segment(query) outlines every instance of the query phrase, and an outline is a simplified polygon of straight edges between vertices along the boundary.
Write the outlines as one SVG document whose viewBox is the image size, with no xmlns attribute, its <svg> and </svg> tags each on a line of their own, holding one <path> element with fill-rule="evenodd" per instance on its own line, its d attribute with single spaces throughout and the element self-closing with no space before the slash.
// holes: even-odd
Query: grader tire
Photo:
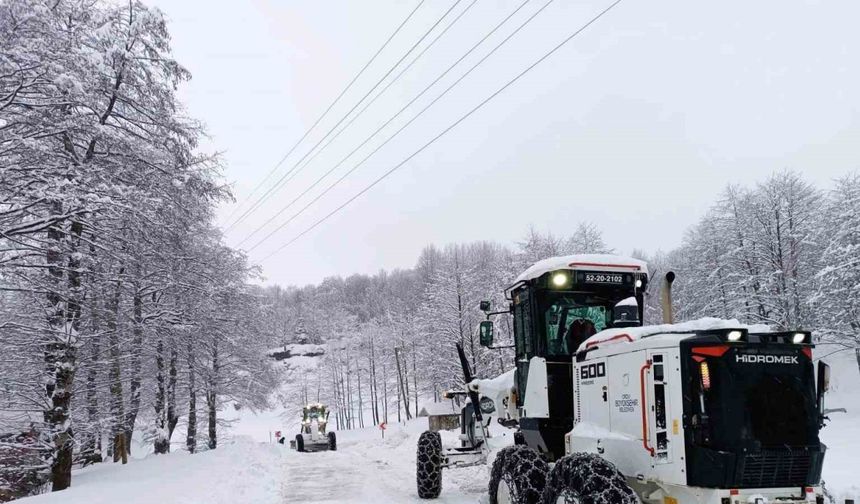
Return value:
<svg viewBox="0 0 860 504">
<path fill-rule="evenodd" d="M 419 438 L 417 452 L 417 469 L 416 473 L 418 496 L 422 499 L 435 499 L 440 495 L 442 488 L 442 446 L 441 437 L 438 432 L 425 431 Z"/>
<path fill-rule="evenodd" d="M 297 453 L 298 452 L 303 452 L 305 451 L 304 444 L 304 440 L 302 434 L 297 434 L 296 437 L 295 444 Z"/>
<path fill-rule="evenodd" d="M 622 475 L 615 466 L 598 455 L 583 453 L 575 453 L 559 459 L 548 475 L 545 488 L 541 500 L 541 504 L 554 504 L 561 502 L 583 504 L 639 504 L 639 499 L 627 483 Z"/>
<path fill-rule="evenodd" d="M 337 447 L 337 443 L 336 436 L 335 432 L 330 432 L 327 434 L 328 442 L 328 449 L 331 451 L 336 451 Z"/>
<path fill-rule="evenodd" d="M 489 488 L 489 496 L 490 504 L 499 504 L 499 491 L 506 488 L 510 497 L 510 501 L 515 504 L 538 504 L 545 485 L 549 467 L 547 463 L 538 452 L 526 446 L 520 445 L 514 445 L 502 449 L 497 455 L 492 467 Z"/>
</svg>

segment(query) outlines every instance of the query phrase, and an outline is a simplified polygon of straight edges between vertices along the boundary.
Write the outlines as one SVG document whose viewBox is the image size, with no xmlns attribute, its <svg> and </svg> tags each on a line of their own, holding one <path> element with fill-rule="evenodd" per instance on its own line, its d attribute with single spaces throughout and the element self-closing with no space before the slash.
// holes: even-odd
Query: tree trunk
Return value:
<svg viewBox="0 0 860 504">
<path fill-rule="evenodd" d="M 216 394 L 214 390 L 208 390 L 206 395 L 208 418 L 208 447 L 211 451 L 217 448 L 217 406 L 216 402 L 217 398 Z"/>
<path fill-rule="evenodd" d="M 358 366 L 358 361 L 356 358 L 356 370 L 357 384 L 358 406 L 358 422 L 360 428 L 364 428 L 363 403 L 363 399 L 361 387 L 361 372 L 359 364 Z"/>
<path fill-rule="evenodd" d="M 78 331 L 81 308 L 80 260 L 75 252 L 82 232 L 81 223 L 72 222 L 70 235 L 65 244 L 68 255 L 68 274 L 65 286 L 63 282 L 64 273 L 61 265 L 64 246 L 64 232 L 56 224 L 47 231 L 49 246 L 46 256 L 48 271 L 49 289 L 47 295 L 50 311 L 47 318 L 48 332 L 44 349 L 44 360 L 46 373 L 49 378 L 45 386 L 46 402 L 49 406 L 43 413 L 44 421 L 48 426 L 52 444 L 53 456 L 51 460 L 52 491 L 64 490 L 71 485 L 71 472 L 73 461 L 74 438 L 70 418 L 70 407 L 73 383 L 77 364 Z M 51 206 L 54 212 L 61 213 L 62 207 L 58 201 Z"/>
<path fill-rule="evenodd" d="M 187 343 L 187 362 L 189 386 L 189 398 L 188 421 L 186 440 L 186 448 L 191 453 L 195 453 L 197 444 L 197 417 L 196 394 L 196 372 L 194 364 L 194 352 L 193 354 L 194 340 L 190 334 Z"/>
<path fill-rule="evenodd" d="M 100 341 L 98 320 L 95 308 L 92 315 L 93 321 L 93 330 L 94 336 L 91 343 L 90 366 L 87 372 L 86 383 L 87 421 L 90 430 L 87 434 L 82 447 L 82 457 L 84 466 L 102 462 L 101 445 L 101 433 L 99 427 L 99 408 L 97 387 L 98 371 L 98 362 L 100 358 Z"/>
<path fill-rule="evenodd" d="M 216 338 L 213 345 L 211 374 L 207 385 L 206 397 L 208 417 L 208 448 L 213 451 L 217 446 L 217 387 L 220 364 L 219 357 L 218 341 Z"/>
<path fill-rule="evenodd" d="M 121 282 L 117 281 L 107 314 L 107 321 L 109 352 L 111 363 L 109 375 L 111 402 L 110 406 L 111 418 L 112 453 L 114 462 L 122 461 L 123 464 L 127 463 L 127 453 L 125 445 L 125 431 L 124 426 L 125 412 L 120 357 L 120 348 L 117 324 L 119 305 L 122 287 Z M 120 267 L 119 276 L 123 273 L 124 269 Z"/>
<path fill-rule="evenodd" d="M 355 427 L 354 422 L 352 395 L 351 380 L 351 376 L 349 364 L 349 355 L 347 352 L 346 361 L 346 395 L 347 409 L 348 427 L 351 429 Z"/>
<path fill-rule="evenodd" d="M 142 361 L 141 357 L 143 342 L 142 309 L 142 300 L 138 286 L 135 286 L 135 290 L 133 298 L 133 335 L 131 355 L 131 373 L 129 389 L 129 408 L 126 419 L 125 429 L 126 443 L 125 441 L 126 450 L 130 453 L 135 422 L 139 412 L 141 400 L 141 375 Z"/>
<path fill-rule="evenodd" d="M 154 454 L 165 454 L 168 452 L 169 442 L 166 432 L 165 389 L 164 356 L 163 354 L 164 350 L 163 339 L 159 338 L 156 348 L 156 388 L 154 408 L 155 412 L 155 429 Z"/>
<path fill-rule="evenodd" d="M 417 349 L 415 344 L 413 344 L 413 380 L 414 384 L 413 388 L 414 398 L 415 404 L 414 417 L 418 417 L 419 412 L 418 393 L 418 385 L 417 362 Z"/>
<path fill-rule="evenodd" d="M 403 370 L 404 404 L 404 408 L 406 412 L 407 419 L 411 419 L 410 407 L 411 401 L 410 397 L 411 397 L 409 381 L 408 370 L 408 360 L 407 356 L 403 352 L 403 347 L 401 347 L 402 364 Z"/>
<path fill-rule="evenodd" d="M 332 379 L 332 383 L 334 396 L 334 405 L 336 409 L 335 422 L 336 420 L 336 429 L 340 431 L 340 406 L 339 397 L 337 391 L 337 383 L 336 370 L 335 365 L 333 359 L 331 362 Z"/>
<path fill-rule="evenodd" d="M 343 418 L 346 429 L 350 429 L 348 406 L 348 400 L 346 397 L 344 383 L 343 373 L 340 373 L 340 381 L 341 399 L 343 414 Z"/>
<path fill-rule="evenodd" d="M 394 348 L 398 378 L 399 389 L 398 400 L 399 403 L 402 396 L 406 419 L 411 421 L 411 413 L 409 409 L 409 397 L 405 385 L 405 381 L 401 372 L 401 367 L 399 349 L 397 346 Z M 400 421 L 400 407 L 398 407 L 398 421 Z"/>
<path fill-rule="evenodd" d="M 379 404 L 378 383 L 376 370 L 375 347 L 373 338 L 371 337 L 370 343 L 371 355 L 371 361 L 370 365 L 371 371 L 372 396 L 374 419 L 375 424 L 381 423 Z"/>
<path fill-rule="evenodd" d="M 177 368 L 177 364 L 178 354 L 175 341 L 171 336 L 170 354 L 167 389 L 166 391 L 167 397 L 167 450 L 170 451 L 170 441 L 179 419 L 176 402 Z"/>
<path fill-rule="evenodd" d="M 384 360 L 382 361 L 383 371 L 383 408 L 384 420 L 387 424 L 389 420 L 388 409 L 388 396 L 387 387 L 388 383 L 387 374 L 387 366 Z"/>
</svg>

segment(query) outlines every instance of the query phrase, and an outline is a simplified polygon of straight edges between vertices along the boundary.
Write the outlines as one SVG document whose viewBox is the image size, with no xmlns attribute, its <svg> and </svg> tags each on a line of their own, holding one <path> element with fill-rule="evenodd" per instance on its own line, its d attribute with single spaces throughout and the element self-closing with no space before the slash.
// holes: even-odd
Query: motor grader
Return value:
<svg viewBox="0 0 860 504">
<path fill-rule="evenodd" d="M 327 427 L 329 412 L 326 406 L 320 403 L 311 403 L 302 408 L 302 419 L 300 429 L 300 433 L 296 435 L 295 440 L 291 442 L 292 447 L 299 452 L 326 451 L 326 450 L 335 451 L 337 448 L 337 443 L 336 434 L 332 431 L 327 432 Z"/>
<path fill-rule="evenodd" d="M 825 448 L 818 435 L 825 421 L 824 395 L 829 386 L 829 367 L 821 361 L 814 370 L 812 334 L 805 331 L 774 332 L 764 326 L 747 326 L 735 321 L 706 319 L 673 325 L 671 291 L 674 274 L 667 272 L 661 291 L 665 325 L 642 326 L 644 297 L 649 281 L 647 265 L 636 259 L 601 255 L 577 255 L 543 260 L 525 271 L 505 293 L 514 322 L 515 369 L 500 395 L 499 380 L 475 380 L 461 351 L 467 394 L 472 404 L 490 406 L 499 423 L 516 429 L 513 445 L 495 452 L 489 485 L 489 502 L 523 504 L 568 502 L 602 504 L 650 503 L 657 504 L 823 503 L 820 481 Z M 441 493 L 441 469 L 457 465 L 462 453 L 443 448 L 438 433 L 425 432 L 418 441 L 418 496 L 433 499 Z M 484 303 L 489 319 L 480 325 L 481 344 L 493 349 L 493 314 Z M 491 455 L 483 444 L 469 454 L 478 463 Z M 477 427 L 485 433 L 481 407 L 476 408 Z"/>
</svg>

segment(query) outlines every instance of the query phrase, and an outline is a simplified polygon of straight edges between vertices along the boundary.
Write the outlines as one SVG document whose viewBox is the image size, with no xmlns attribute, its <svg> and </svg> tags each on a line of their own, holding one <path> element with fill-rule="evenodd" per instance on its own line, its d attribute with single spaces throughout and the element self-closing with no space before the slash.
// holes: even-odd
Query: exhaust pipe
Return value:
<svg viewBox="0 0 860 504">
<path fill-rule="evenodd" d="M 672 299 L 672 285 L 675 279 L 675 275 L 673 271 L 666 272 L 661 290 L 661 305 L 664 324 L 670 324 L 674 323 L 674 319 Z"/>
</svg>

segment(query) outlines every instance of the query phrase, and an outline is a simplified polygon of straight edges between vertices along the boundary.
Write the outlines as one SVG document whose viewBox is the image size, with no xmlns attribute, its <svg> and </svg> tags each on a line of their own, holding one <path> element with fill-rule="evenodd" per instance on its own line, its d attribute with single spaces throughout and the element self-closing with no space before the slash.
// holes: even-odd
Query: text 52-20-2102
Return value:
<svg viewBox="0 0 860 504">
<path fill-rule="evenodd" d="M 604 283 L 619 284 L 623 283 L 623 274 L 601 273 L 586 273 L 585 276 L 585 283 Z"/>
</svg>

